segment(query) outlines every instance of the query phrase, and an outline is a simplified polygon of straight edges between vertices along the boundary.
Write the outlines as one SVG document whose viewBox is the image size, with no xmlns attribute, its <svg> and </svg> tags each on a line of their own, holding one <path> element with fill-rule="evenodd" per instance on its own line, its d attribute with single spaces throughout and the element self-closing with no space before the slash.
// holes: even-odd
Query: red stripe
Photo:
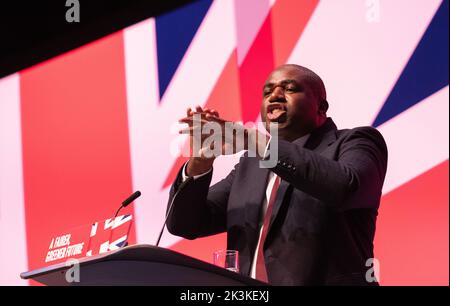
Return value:
<svg viewBox="0 0 450 306">
<path fill-rule="evenodd" d="M 385 195 L 382 199 L 377 225 L 377 232 L 375 242 L 375 257 L 379 259 L 380 271 L 380 284 L 385 285 L 449 285 L 449 165 L 448 160 Z"/>
<path fill-rule="evenodd" d="M 317 0 L 278 0 L 275 4 L 271 12 L 273 33 L 274 50 L 275 66 L 285 64 L 298 41 L 315 9 L 319 1 Z"/>
<path fill-rule="evenodd" d="M 28 261 L 30 270 L 39 267 L 49 246 L 51 236 L 64 232 L 73 227 L 112 217 L 120 204 L 132 191 L 127 114 L 123 41 L 122 31 L 29 69 L 21 73 L 21 98 L 23 155 L 25 206 L 27 226 Z M 135 230 L 133 225 L 130 242 L 135 243 Z M 130 205 L 122 213 L 132 213 L 134 209 Z"/>
<path fill-rule="evenodd" d="M 274 67 L 274 60 L 273 53 L 271 19 L 269 14 L 264 22 L 253 43 L 239 69 L 241 99 L 242 119 L 244 123 L 255 121 L 260 113 L 260 108 L 262 101 L 262 89 L 266 79 Z"/>
<path fill-rule="evenodd" d="M 299 39 L 317 5 L 318 0 L 313 1 L 309 0 L 278 0 L 274 5 L 265 20 L 253 43 L 240 67 L 240 80 L 241 98 L 242 118 L 244 122 L 253 121 L 259 118 L 260 107 L 262 100 L 262 88 L 265 81 L 274 68 L 280 65 L 285 64 L 292 51 Z"/>
</svg>

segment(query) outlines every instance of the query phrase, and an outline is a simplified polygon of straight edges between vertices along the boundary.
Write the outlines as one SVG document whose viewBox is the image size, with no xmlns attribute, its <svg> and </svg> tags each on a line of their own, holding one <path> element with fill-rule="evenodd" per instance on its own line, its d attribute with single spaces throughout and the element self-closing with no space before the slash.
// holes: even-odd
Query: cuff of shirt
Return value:
<svg viewBox="0 0 450 306">
<path fill-rule="evenodd" d="M 186 172 L 186 167 L 188 162 L 186 162 L 183 167 L 182 172 L 182 182 L 186 181 L 189 177 Z M 197 175 L 193 176 L 193 178 L 194 180 L 206 175 L 212 171 L 212 168 L 210 169 L 204 173 Z"/>
</svg>

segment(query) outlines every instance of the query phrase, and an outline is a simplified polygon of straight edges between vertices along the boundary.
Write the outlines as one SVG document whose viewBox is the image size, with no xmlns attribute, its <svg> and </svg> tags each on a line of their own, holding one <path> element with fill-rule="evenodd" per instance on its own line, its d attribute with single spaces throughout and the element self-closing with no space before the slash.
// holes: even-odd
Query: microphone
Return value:
<svg viewBox="0 0 450 306">
<path fill-rule="evenodd" d="M 189 176 L 184 182 L 182 182 L 172 198 L 171 202 L 167 211 L 165 219 L 158 238 L 156 243 L 156 247 L 158 247 L 159 244 L 165 227 L 167 222 L 167 220 L 172 210 L 173 204 L 175 199 L 178 194 L 189 182 L 193 180 L 193 179 L 194 178 Z"/>
<path fill-rule="evenodd" d="M 127 206 L 133 202 L 136 199 L 140 196 L 141 196 L 141 192 L 140 191 L 136 191 L 125 200 L 124 200 L 119 208 L 116 213 L 114 217 L 114 218 L 117 217 L 118 214 L 121 209 Z"/>
</svg>

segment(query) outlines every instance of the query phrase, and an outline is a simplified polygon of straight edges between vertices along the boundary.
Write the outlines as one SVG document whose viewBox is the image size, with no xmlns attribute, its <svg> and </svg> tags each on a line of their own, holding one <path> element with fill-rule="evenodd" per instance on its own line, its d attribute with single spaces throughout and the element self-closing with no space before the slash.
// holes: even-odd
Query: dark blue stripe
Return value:
<svg viewBox="0 0 450 306">
<path fill-rule="evenodd" d="M 199 0 L 168 13 L 156 17 L 157 57 L 158 55 L 158 71 L 160 98 L 164 95 L 165 91 L 193 38 L 209 8 L 213 0 Z"/>
<path fill-rule="evenodd" d="M 384 104 L 373 124 L 375 127 L 380 125 L 421 101 L 449 84 L 449 40 L 448 42 L 449 29 L 448 14 L 449 6 L 448 0 L 444 0 L 435 15 L 393 89 Z"/>
</svg>

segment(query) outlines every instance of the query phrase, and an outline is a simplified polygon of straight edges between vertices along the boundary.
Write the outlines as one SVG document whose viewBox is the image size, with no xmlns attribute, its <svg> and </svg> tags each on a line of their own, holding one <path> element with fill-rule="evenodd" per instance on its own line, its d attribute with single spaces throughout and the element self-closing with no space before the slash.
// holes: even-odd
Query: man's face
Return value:
<svg viewBox="0 0 450 306">
<path fill-rule="evenodd" d="M 282 66 L 276 70 L 270 75 L 263 88 L 263 102 L 261 106 L 261 118 L 268 128 L 270 122 L 278 122 L 279 135 L 282 139 L 293 140 L 309 133 L 319 125 L 320 119 L 318 104 L 318 99 L 314 93 L 307 78 L 304 75 L 302 71 L 294 67 Z"/>
</svg>

